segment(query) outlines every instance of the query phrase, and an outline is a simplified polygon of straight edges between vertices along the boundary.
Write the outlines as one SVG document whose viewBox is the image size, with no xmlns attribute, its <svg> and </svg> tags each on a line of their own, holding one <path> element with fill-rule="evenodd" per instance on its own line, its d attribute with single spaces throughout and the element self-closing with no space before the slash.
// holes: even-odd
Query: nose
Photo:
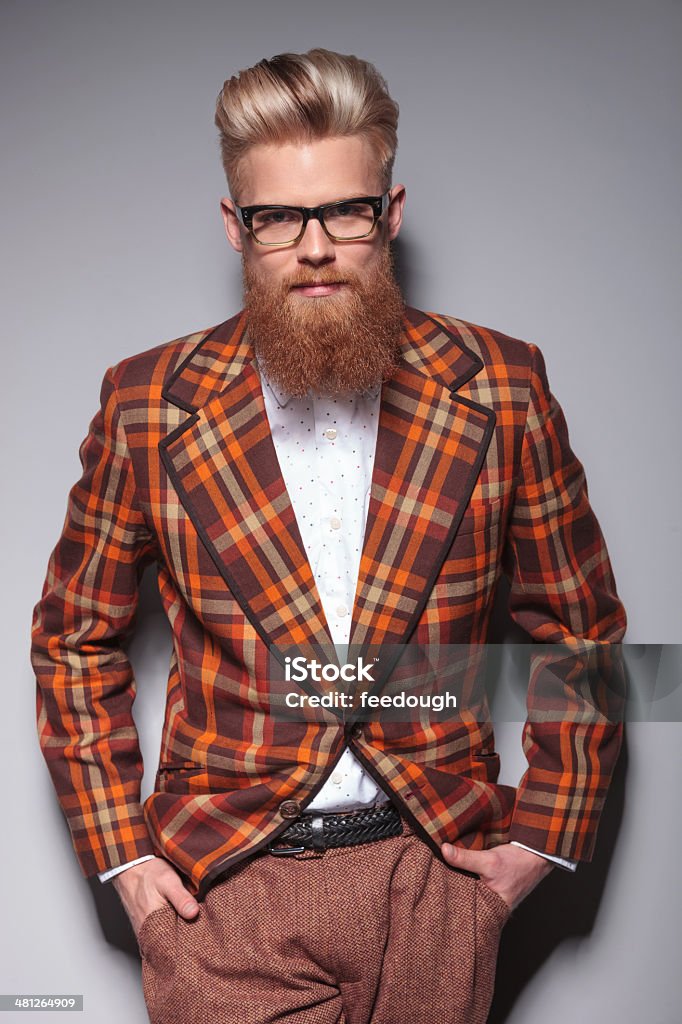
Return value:
<svg viewBox="0 0 682 1024">
<path fill-rule="evenodd" d="M 307 223 L 305 231 L 297 247 L 297 257 L 299 262 L 312 264 L 318 266 L 334 260 L 336 254 L 334 242 L 328 237 L 319 221 L 311 218 Z"/>
</svg>

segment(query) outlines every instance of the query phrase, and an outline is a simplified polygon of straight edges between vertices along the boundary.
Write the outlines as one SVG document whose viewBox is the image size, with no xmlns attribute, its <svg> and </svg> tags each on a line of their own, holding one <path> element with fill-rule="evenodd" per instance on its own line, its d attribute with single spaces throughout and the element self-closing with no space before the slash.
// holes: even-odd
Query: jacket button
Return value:
<svg viewBox="0 0 682 1024">
<path fill-rule="evenodd" d="M 300 804 L 294 800 L 284 800 L 279 806 L 279 812 L 282 817 L 287 819 L 292 818 L 297 818 L 301 812 Z"/>
<path fill-rule="evenodd" d="M 350 730 L 350 734 L 353 738 L 358 739 L 363 735 L 363 725 L 360 723 L 355 723 Z"/>
</svg>

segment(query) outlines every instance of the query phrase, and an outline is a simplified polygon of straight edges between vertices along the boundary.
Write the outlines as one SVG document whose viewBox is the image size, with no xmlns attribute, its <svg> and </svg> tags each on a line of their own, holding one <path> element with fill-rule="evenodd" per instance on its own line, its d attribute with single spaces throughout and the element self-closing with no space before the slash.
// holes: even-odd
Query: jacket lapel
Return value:
<svg viewBox="0 0 682 1024">
<path fill-rule="evenodd" d="M 435 320 L 418 310 L 408 309 L 402 367 L 390 382 L 384 384 L 368 516 L 352 620 L 350 646 L 355 650 L 381 644 L 405 644 L 418 621 L 467 505 L 489 445 L 496 419 L 494 411 L 454 393 L 483 367 L 481 359 Z"/>
<path fill-rule="evenodd" d="M 243 313 L 215 329 L 195 349 L 164 389 L 164 397 L 192 415 L 160 443 L 161 457 L 181 501 L 225 581 L 260 636 L 277 657 L 277 648 L 333 645 L 318 592 L 278 462 L 268 423 L 258 372 Z"/>
</svg>

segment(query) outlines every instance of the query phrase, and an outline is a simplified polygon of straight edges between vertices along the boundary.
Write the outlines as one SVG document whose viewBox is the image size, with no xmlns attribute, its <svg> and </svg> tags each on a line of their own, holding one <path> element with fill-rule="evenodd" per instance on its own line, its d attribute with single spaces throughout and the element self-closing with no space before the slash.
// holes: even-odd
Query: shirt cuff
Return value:
<svg viewBox="0 0 682 1024">
<path fill-rule="evenodd" d="M 131 867 L 144 861 L 151 859 L 155 859 L 154 855 L 146 855 L 98 874 L 99 880 L 103 883 L 107 881 Z"/>
<path fill-rule="evenodd" d="M 548 860 L 569 871 L 576 872 L 578 862 L 575 860 L 562 858 L 539 851 L 516 841 L 511 841 L 511 844 L 529 851 Z"/>
</svg>

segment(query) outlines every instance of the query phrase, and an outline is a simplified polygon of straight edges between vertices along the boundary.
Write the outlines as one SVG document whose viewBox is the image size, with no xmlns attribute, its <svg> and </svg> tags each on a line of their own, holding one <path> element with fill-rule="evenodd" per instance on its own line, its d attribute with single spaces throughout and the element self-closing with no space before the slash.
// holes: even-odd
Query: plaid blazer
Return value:
<svg viewBox="0 0 682 1024">
<path fill-rule="evenodd" d="M 289 824 L 321 788 L 347 744 L 438 856 L 443 840 L 483 849 L 514 839 L 558 856 L 590 860 L 600 812 L 620 745 L 621 727 L 604 715 L 586 715 L 568 676 L 561 687 L 566 708 L 558 721 L 530 714 L 523 733 L 528 769 L 517 788 L 497 784 L 499 767 L 490 720 L 453 715 L 424 729 L 418 723 L 342 720 L 334 711 L 304 723 L 268 714 L 268 658 L 285 647 L 332 642 L 269 430 L 255 357 L 243 312 L 226 322 L 125 360 L 105 373 L 99 410 L 80 449 L 83 474 L 70 493 L 66 518 L 33 619 L 32 663 L 36 672 L 39 738 L 84 874 L 90 875 L 154 852 L 174 863 L 199 899 L 224 870 L 263 847 Z M 591 509 L 582 465 L 571 450 L 564 416 L 549 387 L 539 348 L 471 323 L 406 309 L 401 367 L 383 388 L 368 516 L 352 618 L 350 645 L 485 644 L 496 583 L 503 572 L 510 581 L 510 613 L 535 641 L 617 645 L 627 626 L 602 534 Z M 141 570 L 150 561 L 157 565 L 159 590 L 174 638 L 160 757 L 154 793 L 140 805 L 141 756 L 131 711 L 136 687 L 123 643 L 134 622 Z M 531 675 L 528 702 L 533 710 L 535 684 Z"/>
</svg>

